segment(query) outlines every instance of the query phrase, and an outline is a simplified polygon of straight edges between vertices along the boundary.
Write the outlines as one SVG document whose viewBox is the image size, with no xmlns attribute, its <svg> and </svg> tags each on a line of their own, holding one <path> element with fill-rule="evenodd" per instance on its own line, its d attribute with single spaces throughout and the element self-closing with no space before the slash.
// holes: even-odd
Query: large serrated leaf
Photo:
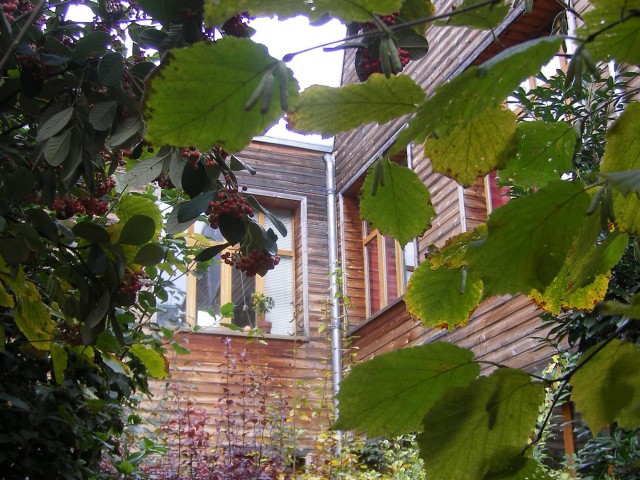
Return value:
<svg viewBox="0 0 640 480">
<path fill-rule="evenodd" d="M 538 461 L 528 458 L 522 456 L 518 456 L 504 468 L 490 472 L 485 476 L 483 480 L 553 480 L 546 472 L 545 468 Z"/>
<path fill-rule="evenodd" d="M 515 145 L 516 116 L 512 111 L 499 107 L 486 110 L 483 115 L 475 118 L 464 124 L 458 125 L 448 134 L 437 138 L 431 137 L 425 142 L 425 154 L 430 158 L 434 170 L 456 180 L 464 186 L 471 186 L 477 178 L 505 165 L 507 160 L 513 152 Z"/>
<path fill-rule="evenodd" d="M 248 145 L 252 138 L 274 124 L 281 115 L 279 89 L 280 75 L 276 76 L 273 94 L 266 114 L 262 114 L 259 108 L 245 110 L 244 106 L 266 72 L 275 67 L 278 61 L 269 55 L 265 47 L 248 39 L 224 38 L 212 44 L 202 42 L 184 49 L 172 50 L 151 77 L 149 92 L 144 105 L 145 118 L 148 124 L 147 139 L 154 144 L 179 146 L 192 145 L 204 151 L 217 144 L 228 151 L 237 151 Z M 298 85 L 291 72 L 287 70 L 289 77 L 289 97 L 293 105 L 298 96 Z"/>
<path fill-rule="evenodd" d="M 598 34 L 588 43 L 587 47 L 594 59 L 606 61 L 614 59 L 620 63 L 640 64 L 640 17 L 637 13 L 640 9 L 640 0 L 592 0 L 591 2 L 594 8 L 583 14 L 585 25 L 579 32 L 581 36 L 586 37 L 592 34 Z M 610 24 L 611 28 L 603 28 Z"/>
<path fill-rule="evenodd" d="M 576 136 L 574 128 L 565 122 L 558 122 L 548 123 L 541 121 L 529 121 L 518 124 L 516 132 L 516 155 L 509 160 L 505 168 L 501 170 L 501 178 L 509 178 L 517 185 L 527 188 L 543 188 L 549 181 L 561 179 L 562 174 L 571 170 L 573 155 L 576 144 Z"/>
<path fill-rule="evenodd" d="M 467 273 L 462 266 L 459 270 L 442 267 L 434 270 L 429 260 L 424 260 L 416 269 L 410 279 L 405 298 L 407 309 L 412 315 L 420 319 L 423 325 L 430 327 L 445 327 L 451 329 L 466 323 L 474 310 L 481 301 L 483 290 L 482 281 Z"/>
<path fill-rule="evenodd" d="M 328 136 L 354 128 L 364 123 L 376 122 L 381 124 L 403 115 L 415 112 L 418 104 L 424 100 L 424 91 L 407 75 L 393 76 L 387 79 L 383 74 L 373 74 L 365 83 L 348 85 L 340 88 L 321 86 L 313 86 L 305 90 L 300 96 L 293 113 L 288 115 L 289 128 L 303 132 L 316 133 Z"/>
<path fill-rule="evenodd" d="M 487 4 L 486 0 L 464 0 L 457 8 L 459 9 L 472 8 L 468 11 L 450 16 L 446 21 L 447 25 L 467 26 L 468 27 L 482 29 L 492 29 L 498 27 L 509 13 L 510 7 L 503 2 L 498 4 L 493 3 Z"/>
<path fill-rule="evenodd" d="M 594 436 L 598 433 L 608 424 L 617 422 L 621 428 L 634 429 L 640 427 L 640 349 L 637 345 L 615 339 L 605 345 L 596 345 L 582 355 L 581 359 L 582 365 L 571 378 L 571 384 L 573 388 L 572 399 L 576 405 L 576 409 L 583 413 L 583 417 Z"/>
<path fill-rule="evenodd" d="M 369 361 L 355 366 L 343 382 L 338 397 L 340 404 L 340 416 L 334 428 L 346 430 L 351 429 L 364 430 L 371 436 L 383 435 L 392 436 L 419 430 L 422 417 L 450 388 L 466 385 L 479 375 L 479 365 L 472 361 L 474 355 L 471 351 L 443 342 L 434 343 L 412 348 L 401 349 L 397 351 L 380 355 Z"/>
<path fill-rule="evenodd" d="M 467 259 L 470 270 L 484 281 L 485 296 L 504 294 L 528 293 L 534 289 L 544 291 L 561 269 L 586 217 L 585 213 L 591 199 L 580 182 L 555 181 L 531 195 L 513 200 L 492 213 L 488 222 L 488 237 L 482 244 L 467 250 Z"/>
<path fill-rule="evenodd" d="M 213 26 L 220 26 L 227 20 L 239 13 L 248 12 L 256 16 L 272 16 L 277 15 L 280 20 L 300 15 L 308 15 L 310 11 L 309 3 L 304 0 L 289 0 L 285 3 L 280 0 L 205 0 L 205 20 L 208 25 Z"/>
<path fill-rule="evenodd" d="M 163 222 L 162 215 L 158 206 L 154 201 L 143 196 L 130 194 L 123 196 L 117 209 L 116 213 L 122 224 L 126 224 L 128 220 L 137 215 L 143 215 L 151 218 L 155 225 L 155 232 L 153 238 L 157 238 L 162 228 Z"/>
<path fill-rule="evenodd" d="M 133 216 L 127 220 L 122 229 L 119 238 L 119 243 L 126 245 L 134 245 L 139 246 L 151 241 L 154 237 L 157 229 L 154 219 L 146 215 L 142 215 L 138 214 Z"/>
<path fill-rule="evenodd" d="M 498 107 L 519 85 L 525 79 L 536 74 L 559 50 L 562 39 L 558 37 L 543 37 L 509 48 L 478 67 L 471 67 L 452 81 L 437 88 L 435 94 L 420 106 L 414 118 L 410 120 L 409 127 L 401 132 L 394 148 L 399 149 L 411 141 L 422 142 L 435 131 L 440 135 L 445 135 L 457 125 L 467 123 L 484 114 L 488 109 Z"/>
<path fill-rule="evenodd" d="M 370 21 L 373 13 L 380 15 L 386 15 L 398 11 L 402 5 L 403 0 L 314 0 L 315 15 L 319 16 L 322 14 L 334 16 L 340 18 L 346 23 L 354 21 L 361 22 L 365 22 Z"/>
<path fill-rule="evenodd" d="M 421 455 L 424 460 L 427 477 L 442 480 L 475 480 L 483 478 L 489 471 L 500 470 L 521 453 L 527 442 L 535 425 L 539 407 L 544 398 L 544 385 L 532 383 L 529 375 L 522 371 L 504 368 L 496 371 L 490 376 L 478 378 L 467 386 L 449 389 L 444 397 L 426 413 L 423 424 L 423 432 L 418 437 Z"/>
<path fill-rule="evenodd" d="M 631 102 L 620 117 L 613 125 L 607 133 L 606 138 L 607 142 L 601 164 L 601 171 L 606 174 L 616 172 L 632 171 L 640 169 L 640 137 L 638 133 L 640 129 L 640 103 Z M 625 195 L 619 191 L 614 191 L 613 198 L 616 224 L 620 229 L 637 235 L 640 234 L 640 200 L 637 195 Z"/>
<path fill-rule="evenodd" d="M 376 177 L 375 166 L 371 167 L 361 191 L 360 212 L 361 216 L 382 233 L 394 237 L 402 245 L 423 234 L 430 226 L 430 220 L 435 215 L 435 211 L 431 203 L 429 191 L 416 174 L 409 169 L 388 160 L 377 160 L 383 162 L 384 175 L 384 185 L 380 184 L 374 196 L 372 192 L 372 186 Z"/>
</svg>

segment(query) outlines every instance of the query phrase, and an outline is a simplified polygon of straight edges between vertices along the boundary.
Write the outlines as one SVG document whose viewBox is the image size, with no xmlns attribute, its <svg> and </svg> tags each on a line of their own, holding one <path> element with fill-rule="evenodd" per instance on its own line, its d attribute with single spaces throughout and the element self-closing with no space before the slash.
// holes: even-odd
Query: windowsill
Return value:
<svg viewBox="0 0 640 480">
<path fill-rule="evenodd" d="M 234 337 L 242 337 L 254 339 L 278 340 L 309 342 L 310 340 L 308 335 L 295 335 L 273 334 L 269 334 L 257 335 L 250 332 L 236 331 L 223 327 L 217 327 L 212 326 L 208 327 L 203 327 L 197 330 L 189 330 L 190 333 L 195 334 L 201 334 Z"/>
</svg>

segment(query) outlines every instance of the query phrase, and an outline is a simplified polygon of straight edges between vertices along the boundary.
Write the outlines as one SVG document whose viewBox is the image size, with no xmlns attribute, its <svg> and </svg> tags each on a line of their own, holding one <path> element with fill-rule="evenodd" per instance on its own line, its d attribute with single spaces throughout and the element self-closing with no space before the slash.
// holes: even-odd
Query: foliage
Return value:
<svg viewBox="0 0 640 480">
<path fill-rule="evenodd" d="M 501 106 L 526 78 L 537 73 L 567 39 L 561 36 L 540 38 L 508 48 L 484 64 L 472 67 L 424 97 L 417 82 L 405 76 L 391 78 L 429 49 L 423 32 L 410 27 L 430 22 L 431 2 L 388 0 L 242 1 L 84 2 L 96 17 L 85 24 L 65 19 L 71 3 L 12 1 L 0 24 L 2 132 L 0 136 L 0 345 L 3 436 L 0 467 L 16 478 L 50 476 L 81 478 L 95 473 L 101 447 L 118 453 L 117 439 L 132 391 L 147 391 L 147 375 L 166 375 L 163 346 L 173 342 L 170 329 L 143 330 L 166 291 L 168 273 L 186 272 L 191 261 L 209 262 L 223 246 L 196 252 L 181 239 L 158 236 L 163 228 L 169 235 L 181 233 L 202 214 L 235 246 L 245 273 L 264 275 L 275 263 L 277 237 L 287 231 L 271 216 L 276 231 L 262 229 L 249 214 L 258 211 L 271 215 L 250 195 L 241 193 L 237 172 L 256 173 L 232 154 L 290 110 L 304 120 L 306 110 L 324 121 L 317 127 L 302 119 L 296 128 L 336 134 L 329 110 L 344 111 L 343 101 L 387 91 L 397 110 L 364 109 L 337 125 L 341 129 L 415 112 L 393 149 L 420 142 L 434 155 L 434 169 L 468 186 L 483 174 L 503 166 L 522 195 L 492 214 L 486 227 L 453 240 L 442 262 L 425 262 L 420 268 L 447 273 L 441 278 L 459 289 L 474 288 L 473 302 L 465 302 L 463 314 L 470 315 L 477 301 L 499 293 L 523 293 L 557 309 L 590 309 L 605 298 L 604 282 L 613 272 L 637 272 L 637 259 L 621 246 L 638 230 L 638 105 L 633 96 L 621 106 L 622 93 L 613 95 L 622 115 L 589 136 L 583 125 L 610 110 L 576 106 L 583 89 L 583 70 L 596 73 L 589 52 L 598 60 L 639 63 L 638 0 L 595 1 L 578 35 L 564 83 L 566 91 L 549 104 L 550 116 L 533 127 L 519 126 Z M 464 385 L 446 387 L 441 399 L 416 412 L 408 425 L 426 425 L 419 441 L 427 469 L 442 478 L 515 478 L 533 474 L 539 466 L 526 456 L 543 384 L 517 371 L 503 369 Z M 351 37 L 336 48 L 358 48 L 356 69 L 380 69 L 386 78 L 364 74 L 365 84 L 298 96 L 297 82 L 285 65 L 298 51 L 276 60 L 252 40 L 242 18 L 246 10 L 286 17 L 300 12 L 319 22 L 332 15 L 353 24 Z M 593 430 L 618 420 L 631 430 L 638 427 L 635 331 L 627 317 L 637 317 L 637 293 L 629 286 L 603 307 L 605 313 L 622 313 L 617 329 L 606 329 L 593 337 L 596 344 L 562 380 L 575 383 L 577 409 L 584 411 Z M 448 15 L 451 24 L 493 28 L 503 20 L 512 2 L 497 0 L 488 2 L 465 1 Z M 403 240 L 428 228 L 427 194 L 402 212 L 423 224 L 393 225 L 392 212 L 375 206 L 370 218 Z M 408 307 L 428 317 L 438 303 L 421 301 L 435 275 L 429 271 L 411 281 Z M 143 186 L 153 180 L 173 211 L 162 219 L 153 192 L 126 193 L 126 182 Z M 362 194 L 365 205 L 385 186 L 386 166 L 380 161 L 382 175 Z M 458 353 L 442 348 L 428 364 L 455 365 Z M 572 153 L 574 169 L 566 175 L 570 130 L 580 131 L 579 145 Z M 607 371 L 616 366 L 615 383 L 591 374 L 592 385 L 585 386 L 584 373 Z M 467 321 L 457 308 L 436 321 L 450 326 Z M 557 165 L 546 166 L 547 145 L 559 138 Z M 469 468 L 446 463 L 460 453 L 460 445 L 469 450 Z M 249 207 L 234 215 L 220 207 L 241 198 Z M 379 416 L 374 428 L 393 430 L 395 418 Z M 413 194 L 394 187 L 389 205 L 402 205 L 400 197 Z M 339 421 L 355 428 L 369 429 L 367 418 L 350 423 L 347 417 Z M 485 454 L 461 432 L 487 441 Z M 539 183 L 519 169 L 544 170 Z M 417 399 L 396 391 L 397 399 L 419 404 L 422 391 Z M 449 424 L 443 398 L 456 407 Z M 237 460 L 249 469 L 262 467 L 243 456 Z M 602 405 L 607 395 L 618 396 L 612 409 Z M 565 114 L 558 104 L 571 105 L 576 115 Z M 124 48 L 126 33 L 133 40 L 130 52 Z M 502 128 L 495 143 L 491 125 Z M 363 393 L 354 379 L 353 397 Z M 463 153 L 454 147 L 460 142 L 468 147 Z M 126 163 L 130 173 L 119 176 Z"/>
</svg>

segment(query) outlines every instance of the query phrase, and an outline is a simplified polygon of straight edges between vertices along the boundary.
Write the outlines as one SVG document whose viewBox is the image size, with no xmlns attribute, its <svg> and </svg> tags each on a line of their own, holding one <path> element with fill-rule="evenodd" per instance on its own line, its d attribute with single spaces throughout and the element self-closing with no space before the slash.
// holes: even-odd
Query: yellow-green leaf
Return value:
<svg viewBox="0 0 640 480">
<path fill-rule="evenodd" d="M 599 32 L 587 46 L 594 59 L 606 61 L 614 59 L 621 63 L 640 64 L 640 17 L 637 13 L 640 8 L 640 0 L 590 0 L 594 8 L 583 14 L 585 25 L 579 32 L 583 38 Z M 612 24 L 611 28 L 603 28 Z"/>
<path fill-rule="evenodd" d="M 116 210 L 116 214 L 120 220 L 120 225 L 126 225 L 130 219 L 138 215 L 146 216 L 152 219 L 155 225 L 155 232 L 149 241 L 157 239 L 161 231 L 163 223 L 162 215 L 158 206 L 154 201 L 146 197 L 139 195 L 126 195 L 122 197 Z"/>
<path fill-rule="evenodd" d="M 467 253 L 469 271 L 480 277 L 484 283 L 485 296 L 504 294 L 528 293 L 535 289 L 543 292 L 559 273 L 586 219 L 585 212 L 591 200 L 580 182 L 554 181 L 531 195 L 515 199 L 493 212 L 489 218 L 487 239 L 478 246 L 468 248 Z"/>
<path fill-rule="evenodd" d="M 457 8 L 459 9 L 471 7 L 471 10 L 460 14 L 453 15 L 447 19 L 446 24 L 451 25 L 465 26 L 473 28 L 484 29 L 491 29 L 499 26 L 508 14 L 510 9 L 509 5 L 504 3 L 490 4 L 486 5 L 486 0 L 464 0 Z M 485 4 L 474 8 L 477 3 Z"/>
<path fill-rule="evenodd" d="M 435 342 L 430 344 L 396 351 L 380 355 L 371 360 L 354 366 L 342 384 L 338 398 L 340 402 L 340 415 L 335 427 L 344 430 L 354 429 L 366 431 L 370 436 L 384 435 L 394 436 L 419 430 L 422 417 L 450 388 L 466 385 L 479 375 L 479 365 L 473 361 L 473 353 L 469 350 L 442 342 Z"/>
<path fill-rule="evenodd" d="M 205 21 L 210 26 L 220 26 L 227 20 L 239 13 L 248 12 L 253 16 L 273 16 L 277 15 L 280 20 L 291 17 L 303 14 L 308 15 L 310 11 L 309 4 L 304 0 L 287 0 L 285 3 L 280 0 L 205 0 Z"/>
<path fill-rule="evenodd" d="M 64 373 L 67 367 L 68 362 L 68 358 L 66 350 L 61 346 L 54 342 L 51 345 L 51 358 L 53 369 L 54 377 L 56 381 L 59 385 L 62 385 L 64 381 Z"/>
<path fill-rule="evenodd" d="M 374 196 L 372 190 L 376 175 L 375 167 L 371 167 L 361 191 L 360 212 L 362 218 L 370 222 L 372 228 L 377 228 L 382 234 L 392 236 L 402 245 L 423 234 L 430 226 L 430 220 L 435 214 L 435 210 L 431 204 L 429 191 L 416 174 L 412 170 L 385 159 L 381 159 L 383 171 L 379 174 L 384 177 L 384 184 L 379 184 Z"/>
<path fill-rule="evenodd" d="M 313 13 L 317 16 L 326 14 L 340 18 L 346 23 L 354 21 L 361 22 L 365 22 L 371 20 L 372 12 L 381 15 L 385 15 L 399 10 L 403 3 L 403 0 L 314 0 L 313 4 L 315 8 Z"/>
<path fill-rule="evenodd" d="M 425 93 L 408 75 L 391 76 L 388 80 L 383 74 L 373 74 L 366 82 L 335 88 L 324 86 L 312 86 L 302 92 L 293 112 L 287 116 L 290 129 L 310 133 L 318 133 L 328 136 L 357 127 L 365 123 L 375 122 L 381 124 L 403 115 L 415 112 L 418 104 L 424 101 Z"/>
<path fill-rule="evenodd" d="M 532 383 L 529 376 L 524 371 L 503 368 L 496 371 L 489 377 L 480 377 L 467 386 L 449 389 L 446 395 L 425 415 L 422 432 L 418 437 L 422 457 L 425 462 L 427 478 L 443 480 L 480 480 L 490 471 L 500 470 L 520 454 L 527 443 L 535 424 L 539 407 L 544 398 L 544 386 L 540 383 Z"/>
<path fill-rule="evenodd" d="M 424 260 L 416 269 L 410 279 L 405 298 L 407 309 L 412 315 L 420 319 L 424 326 L 453 329 L 456 327 L 467 323 L 468 319 L 481 300 L 483 292 L 482 281 L 467 272 L 464 267 L 453 269 L 442 267 L 433 270 L 430 260 Z"/>
<path fill-rule="evenodd" d="M 584 363 L 571 378 L 571 384 L 573 388 L 572 399 L 576 405 L 576 409 L 583 413 L 583 417 L 594 436 L 598 433 L 608 424 L 616 422 L 623 428 L 631 429 L 640 428 L 640 346 L 615 339 L 602 348 L 601 344 L 595 346 L 583 354 L 580 360 Z"/>
<path fill-rule="evenodd" d="M 235 152 L 248 145 L 253 137 L 262 133 L 283 115 L 280 108 L 279 87 L 280 78 L 277 74 L 266 114 L 262 114 L 259 107 L 245 110 L 245 104 L 259 84 L 262 77 L 279 62 L 268 54 L 266 47 L 245 38 L 222 38 L 211 44 L 200 42 L 187 48 L 171 50 L 148 82 L 149 91 L 144 104 L 144 113 L 148 128 L 146 138 L 151 143 L 159 145 L 185 146 L 192 145 L 202 150 L 210 149 L 214 145 L 219 145 L 228 151 Z M 298 86 L 291 71 L 287 70 L 289 77 L 289 98 L 293 105 L 298 96 Z"/>
<path fill-rule="evenodd" d="M 0 282 L 0 306 L 12 309 L 15 305 L 15 302 L 13 296 L 5 289 L 4 285 Z"/>
<path fill-rule="evenodd" d="M 543 37 L 509 48 L 478 67 L 471 67 L 450 82 L 439 86 L 434 94 L 420 106 L 414 118 L 410 120 L 409 126 L 400 133 L 394 149 L 398 149 L 412 141 L 421 142 L 436 131 L 440 136 L 447 135 L 456 125 L 468 123 L 488 110 L 499 106 L 519 85 L 525 79 L 538 73 L 542 67 L 558 52 L 562 39 L 558 37 Z"/>
<path fill-rule="evenodd" d="M 601 165 L 602 173 L 622 172 L 640 169 L 640 137 L 638 133 L 640 129 L 640 104 L 632 102 L 627 107 L 619 119 L 615 122 L 606 135 L 607 142 Z M 613 194 L 616 225 L 621 229 L 636 235 L 640 235 L 640 200 L 638 195 L 632 194 L 626 196 L 616 189 Z"/>
<path fill-rule="evenodd" d="M 425 144 L 425 153 L 430 159 L 434 170 L 456 180 L 464 186 L 470 186 L 479 177 L 505 165 L 508 158 L 512 155 L 515 145 L 516 115 L 510 110 L 499 107 L 489 109 L 481 115 L 454 127 L 448 134 L 437 137 L 430 137 Z"/>
<path fill-rule="evenodd" d="M 168 377 L 168 366 L 165 357 L 156 351 L 150 348 L 148 348 L 140 344 L 135 344 L 131 346 L 131 353 L 137 357 L 145 366 L 152 377 L 160 379 Z"/>
</svg>

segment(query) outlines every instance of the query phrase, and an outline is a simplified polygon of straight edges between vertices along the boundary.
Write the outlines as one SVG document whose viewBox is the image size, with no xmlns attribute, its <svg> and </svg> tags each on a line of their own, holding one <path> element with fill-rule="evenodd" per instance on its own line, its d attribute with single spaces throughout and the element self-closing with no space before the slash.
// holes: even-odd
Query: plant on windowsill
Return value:
<svg viewBox="0 0 640 480">
<path fill-rule="evenodd" d="M 252 296 L 252 307 L 256 314 L 256 320 L 257 326 L 263 333 L 268 334 L 271 332 L 272 324 L 265 319 L 265 314 L 271 311 L 275 307 L 275 303 L 272 297 L 259 292 L 254 292 Z"/>
</svg>

